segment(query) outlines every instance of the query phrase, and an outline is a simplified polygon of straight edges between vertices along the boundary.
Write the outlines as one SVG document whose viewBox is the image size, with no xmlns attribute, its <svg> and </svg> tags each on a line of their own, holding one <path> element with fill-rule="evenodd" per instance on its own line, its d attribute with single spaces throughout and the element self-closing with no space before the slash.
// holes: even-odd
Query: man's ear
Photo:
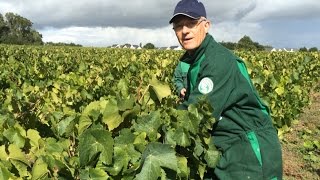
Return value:
<svg viewBox="0 0 320 180">
<path fill-rule="evenodd" d="M 208 19 L 205 24 L 205 32 L 208 33 L 209 31 L 210 25 L 211 27 L 211 23 Z"/>
</svg>

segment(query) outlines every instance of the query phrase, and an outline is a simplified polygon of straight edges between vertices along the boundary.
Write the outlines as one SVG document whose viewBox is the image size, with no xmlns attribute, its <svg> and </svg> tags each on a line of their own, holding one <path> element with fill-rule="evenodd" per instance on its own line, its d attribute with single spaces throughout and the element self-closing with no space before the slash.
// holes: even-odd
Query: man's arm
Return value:
<svg viewBox="0 0 320 180">
<path fill-rule="evenodd" d="M 175 69 L 173 79 L 174 84 L 176 88 L 177 93 L 180 97 L 181 90 L 186 87 L 184 87 L 183 78 L 183 74 L 180 66 L 180 62 L 179 62 Z"/>
</svg>

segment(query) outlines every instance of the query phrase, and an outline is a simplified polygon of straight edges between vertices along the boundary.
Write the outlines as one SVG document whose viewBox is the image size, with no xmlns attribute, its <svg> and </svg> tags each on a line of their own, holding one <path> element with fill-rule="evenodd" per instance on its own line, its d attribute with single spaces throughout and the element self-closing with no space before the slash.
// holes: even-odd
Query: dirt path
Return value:
<svg viewBox="0 0 320 180">
<path fill-rule="evenodd" d="M 320 140 L 320 93 L 312 93 L 311 100 L 312 104 L 305 109 L 303 114 L 299 118 L 299 122 L 292 126 L 292 131 L 284 135 L 282 144 L 283 154 L 284 178 L 286 180 L 309 180 L 320 179 L 320 162 L 315 163 L 309 160 L 305 160 L 303 151 L 305 153 L 303 135 L 309 132 L 308 136 L 312 136 L 311 140 Z M 314 153 L 318 158 L 318 162 L 320 158 L 320 153 L 318 148 Z"/>
</svg>

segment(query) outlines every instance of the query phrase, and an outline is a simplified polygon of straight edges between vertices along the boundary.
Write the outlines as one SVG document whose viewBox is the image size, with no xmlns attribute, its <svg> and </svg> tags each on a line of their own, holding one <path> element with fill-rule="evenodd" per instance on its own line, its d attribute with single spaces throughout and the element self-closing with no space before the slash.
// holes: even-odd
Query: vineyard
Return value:
<svg viewBox="0 0 320 180">
<path fill-rule="evenodd" d="M 210 130 L 215 121 L 211 116 L 212 108 L 203 97 L 198 103 L 190 105 L 188 111 L 176 109 L 179 98 L 175 95 L 172 80 L 173 72 L 182 51 L 140 50 L 97 48 L 22 46 L 14 46 L 0 45 L 0 157 L 0 179 L 137 179 L 141 180 L 166 179 L 203 179 L 206 173 L 213 169 L 219 158 L 219 153 L 211 142 Z M 250 75 L 261 97 L 271 107 L 273 122 L 281 139 L 287 132 L 306 106 L 310 104 L 309 93 L 313 90 L 319 90 L 320 64 L 320 53 L 254 52 L 236 52 L 246 63 Z M 307 152 L 315 163 L 320 163 L 319 154 L 320 148 L 319 139 L 306 138 L 308 148 Z"/>
</svg>

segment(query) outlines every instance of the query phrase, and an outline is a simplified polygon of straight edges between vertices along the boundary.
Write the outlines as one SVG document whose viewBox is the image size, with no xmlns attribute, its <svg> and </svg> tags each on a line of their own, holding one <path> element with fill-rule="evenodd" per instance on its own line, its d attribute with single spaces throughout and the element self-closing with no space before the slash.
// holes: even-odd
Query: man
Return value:
<svg viewBox="0 0 320 180">
<path fill-rule="evenodd" d="M 230 51 L 215 41 L 209 33 L 210 22 L 206 17 L 206 12 L 202 3 L 196 0 L 182 0 L 176 5 L 173 16 L 169 23 L 172 23 L 177 39 L 186 52 L 181 58 L 180 61 L 191 64 L 187 75 L 188 85 L 185 100 L 179 108 L 187 109 L 188 105 L 197 101 L 199 97 L 205 95 L 208 99 L 214 109 L 213 114 L 214 118 L 218 121 L 213 128 L 212 134 L 214 143 L 218 149 L 222 152 L 221 158 L 214 170 L 214 178 L 223 179 L 252 179 L 256 180 L 261 179 L 282 179 L 282 161 L 281 148 L 275 127 L 273 127 L 268 107 L 261 101 L 255 88 L 249 77 L 244 62 Z"/>
</svg>

